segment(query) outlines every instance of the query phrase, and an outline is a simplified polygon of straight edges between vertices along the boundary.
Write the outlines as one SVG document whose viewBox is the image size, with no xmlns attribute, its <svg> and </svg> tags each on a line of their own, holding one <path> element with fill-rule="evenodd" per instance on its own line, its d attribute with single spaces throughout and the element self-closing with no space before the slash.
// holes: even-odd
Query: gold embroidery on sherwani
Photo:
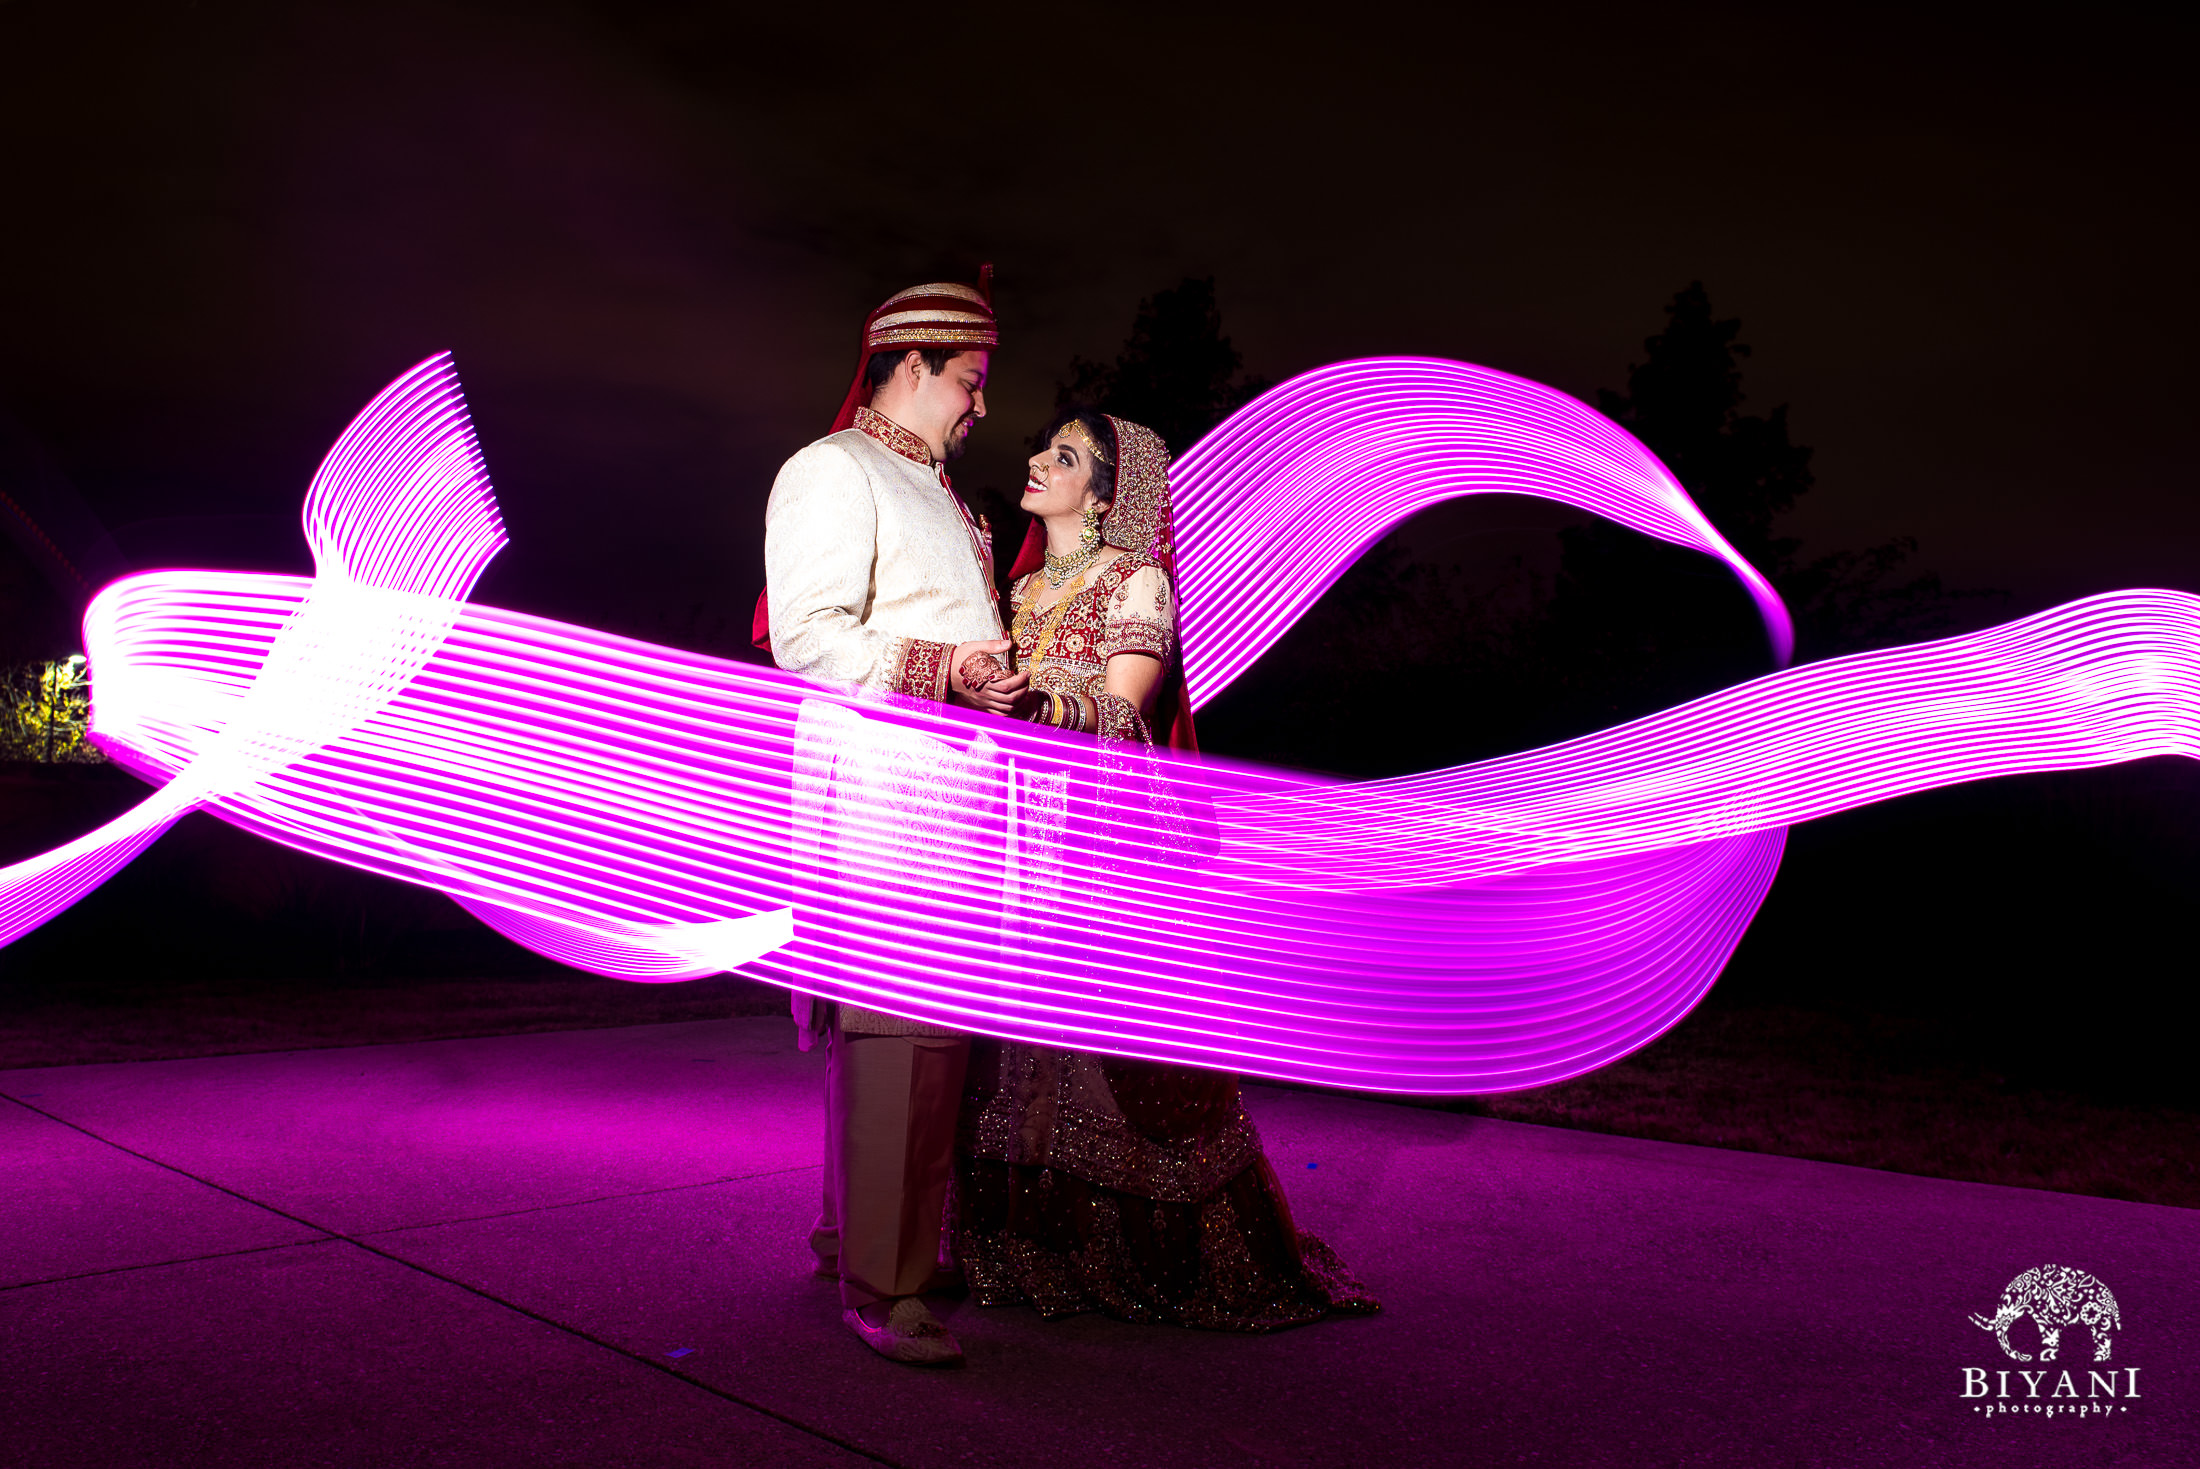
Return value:
<svg viewBox="0 0 2200 1469">
<path fill-rule="evenodd" d="M 989 529 L 982 516 L 973 517 L 966 503 L 953 494 L 951 481 L 945 470 L 932 459 L 929 446 L 920 436 L 866 405 L 855 409 L 853 426 L 905 459 L 935 471 L 970 531 L 975 559 L 981 575 L 990 584 L 994 573 Z M 920 688 L 903 688 L 899 691 L 941 699 L 946 697 L 944 679 L 939 693 L 926 696 Z"/>
<path fill-rule="evenodd" d="M 941 700 L 947 696 L 949 655 L 956 644 L 1000 637 L 1001 624 L 989 560 L 974 550 L 969 516 L 933 466 L 923 442 L 881 415 L 869 414 L 864 427 L 840 431 L 803 449 L 783 467 L 766 510 L 766 554 L 774 658 L 784 668 L 857 691 Z M 822 702 L 806 706 L 797 733 L 796 823 L 818 855 L 816 903 L 861 903 L 876 895 L 878 844 L 841 846 L 873 816 L 912 846 L 894 851 L 882 870 L 937 879 L 944 851 L 928 814 L 943 796 L 942 771 L 974 789 L 990 787 L 987 762 L 910 731 L 907 741 L 859 712 Z M 838 1013 L 849 1032 L 952 1036 L 956 1030 L 844 1004 Z M 977 875 L 978 886 L 997 892 L 998 879 Z M 861 980 L 861 965 L 851 961 L 847 978 Z M 846 719 L 811 718 L 821 710 Z"/>
<path fill-rule="evenodd" d="M 946 655 L 956 644 L 999 637 L 1002 625 L 990 567 L 963 505 L 941 481 L 920 441 L 914 458 L 903 441 L 889 444 L 876 429 L 915 438 L 875 413 L 878 424 L 841 431 L 802 450 L 783 467 L 766 510 L 766 554 L 774 658 L 782 667 L 826 681 L 869 690 L 944 699 Z"/>
<path fill-rule="evenodd" d="M 935 469 L 928 444 L 919 436 L 888 417 L 866 406 L 855 409 L 853 426 L 879 442 L 897 454 L 928 469 Z"/>
</svg>

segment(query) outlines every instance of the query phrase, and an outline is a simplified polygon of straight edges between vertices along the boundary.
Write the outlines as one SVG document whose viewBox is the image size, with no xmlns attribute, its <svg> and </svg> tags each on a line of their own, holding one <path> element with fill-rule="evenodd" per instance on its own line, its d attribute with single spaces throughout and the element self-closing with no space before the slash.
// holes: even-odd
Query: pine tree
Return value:
<svg viewBox="0 0 2200 1469">
<path fill-rule="evenodd" d="M 1219 752 L 1358 775 L 1397 774 L 1503 753 L 1607 727 L 1769 671 L 1771 656 L 1755 605 L 1724 563 L 1600 520 L 1563 532 L 1558 580 L 1547 596 L 1523 567 L 1510 586 L 1473 585 L 1458 569 L 1419 561 L 1396 534 L 1370 550 L 1245 677 L 1201 715 L 1204 744 Z M 1954 622 L 1958 600 L 1929 575 L 1897 580 L 1916 545 L 1908 537 L 1801 561 L 1796 540 L 1774 534 L 1779 519 L 1813 488 L 1810 447 L 1792 443 L 1786 408 L 1746 413 L 1739 321 L 1717 317 L 1700 282 L 1673 297 L 1665 329 L 1644 343 L 1645 359 L 1629 370 L 1626 392 L 1601 392 L 1598 406 L 1655 451 L 1737 549 L 1771 578 L 1797 618 L 1799 656 L 1818 657 L 1931 635 Z M 1234 380 L 1238 364 L 1213 305 L 1213 282 L 1193 279 L 1142 304 L 1132 338 L 1114 364 L 1079 361 L 1060 395 L 1185 435 L 1171 446 L 1183 449 L 1258 389 Z M 1168 392 L 1179 392 L 1192 411 L 1173 417 Z"/>
<path fill-rule="evenodd" d="M 1740 362 L 1751 350 L 1738 340 L 1739 319 L 1716 320 L 1702 282 L 1693 282 L 1667 305 L 1668 326 L 1644 343 L 1646 360 L 1629 368 L 1627 392 L 1600 391 L 1598 407 L 1648 446 L 1689 490 L 1709 518 L 1750 561 L 1771 577 L 1783 572 L 1798 542 L 1772 536 L 1772 522 L 1812 489 L 1811 448 L 1790 442 L 1786 404 L 1763 416 L 1744 415 Z"/>
<path fill-rule="evenodd" d="M 1785 404 L 1761 415 L 1745 413 L 1741 363 L 1750 353 L 1737 318 L 1718 319 L 1702 283 L 1694 281 L 1666 306 L 1667 326 L 1644 342 L 1645 360 L 1630 367 L 1626 392 L 1601 391 L 1598 406 L 1657 454 L 1726 538 L 1773 582 L 1796 620 L 1798 657 L 1808 660 L 1929 636 L 1955 625 L 1964 600 L 1999 594 L 1948 592 L 1931 572 L 1900 579 L 1917 546 L 1909 536 L 1799 561 L 1799 540 L 1774 534 L 1775 523 L 1813 489 L 1810 447 L 1792 443 Z M 1729 571 L 1711 559 L 1600 521 L 1565 531 L 1556 592 L 1539 638 L 1556 728 L 1584 729 L 1647 712 L 1769 670 L 1769 652 L 1756 611 Z"/>
<path fill-rule="evenodd" d="M 1547 689 L 1542 717 L 1546 734 L 1569 734 L 1617 722 L 1767 671 L 1771 655 L 1752 603 L 1725 566 L 1704 556 L 1601 520 L 1564 531 L 1556 589 L 1536 638 Z M 1645 360 L 1629 369 L 1627 392 L 1601 391 L 1598 406 L 1657 454 L 1736 549 L 1777 582 L 1797 543 L 1772 536 L 1772 521 L 1811 489 L 1810 448 L 1791 443 L 1784 406 L 1765 416 L 1744 415 L 1739 320 L 1716 318 L 1701 283 L 1692 283 L 1668 304 L 1666 328 L 1644 342 Z"/>
</svg>

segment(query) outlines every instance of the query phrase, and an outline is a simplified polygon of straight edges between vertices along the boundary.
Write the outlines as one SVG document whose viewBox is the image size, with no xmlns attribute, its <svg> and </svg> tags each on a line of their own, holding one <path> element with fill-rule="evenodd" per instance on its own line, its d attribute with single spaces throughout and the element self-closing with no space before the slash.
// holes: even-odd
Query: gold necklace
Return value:
<svg viewBox="0 0 2200 1469">
<path fill-rule="evenodd" d="M 1044 563 L 1044 572 L 1050 588 L 1059 589 L 1072 575 L 1080 575 L 1090 568 L 1100 555 L 1103 545 L 1098 541 L 1060 558 L 1047 552 Z"/>
<path fill-rule="evenodd" d="M 1100 555 L 1105 543 L 1102 529 L 1104 514 L 1095 507 L 1088 507 L 1082 511 L 1083 526 L 1078 547 L 1075 551 L 1059 557 L 1049 551 L 1044 556 L 1044 568 L 1050 587 L 1058 589 L 1071 575 L 1080 575 L 1090 568 Z"/>
<path fill-rule="evenodd" d="M 1027 668 L 1035 672 L 1051 651 L 1059 626 L 1069 606 L 1082 592 L 1085 574 L 1081 571 L 1065 593 L 1049 606 L 1047 618 L 1025 662 Z M 1020 646 L 1023 632 L 1038 608 L 1038 600 L 1034 597 L 1026 600 L 1012 621 L 1011 636 Z"/>
</svg>

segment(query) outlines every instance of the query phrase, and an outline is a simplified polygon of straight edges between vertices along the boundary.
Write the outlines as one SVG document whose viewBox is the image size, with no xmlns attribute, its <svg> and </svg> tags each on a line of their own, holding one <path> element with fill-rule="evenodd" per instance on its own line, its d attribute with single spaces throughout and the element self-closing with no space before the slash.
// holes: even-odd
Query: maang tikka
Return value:
<svg viewBox="0 0 2200 1469">
<path fill-rule="evenodd" d="M 1071 435 L 1081 442 L 1089 457 L 1104 465 L 1112 465 L 1112 458 L 1093 437 L 1081 419 L 1072 417 L 1056 432 L 1060 435 Z"/>
</svg>

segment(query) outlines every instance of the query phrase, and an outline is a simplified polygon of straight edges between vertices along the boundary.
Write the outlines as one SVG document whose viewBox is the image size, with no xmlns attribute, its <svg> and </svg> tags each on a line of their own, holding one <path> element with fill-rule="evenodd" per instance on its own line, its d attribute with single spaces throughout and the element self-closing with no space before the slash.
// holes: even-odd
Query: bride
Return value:
<svg viewBox="0 0 2200 1469">
<path fill-rule="evenodd" d="M 1322 1241 L 1298 1231 L 1233 1075 L 1015 1042 L 978 1040 L 972 1052 L 958 1138 L 952 1228 L 953 1251 L 981 1305 L 1027 1304 L 1049 1318 L 1094 1309 L 1125 1320 L 1243 1331 L 1276 1330 L 1334 1313 L 1372 1313 L 1380 1306 Z M 1091 736 L 1135 763 L 1157 744 L 1193 749 L 1190 715 L 1177 673 L 1166 445 L 1147 427 L 1080 410 L 1059 416 L 1031 464 L 1022 507 L 1035 518 L 1010 588 L 1015 665 L 1031 674 L 1022 717 Z M 1016 865 L 1019 884 L 1091 881 L 1064 803 Z"/>
</svg>

